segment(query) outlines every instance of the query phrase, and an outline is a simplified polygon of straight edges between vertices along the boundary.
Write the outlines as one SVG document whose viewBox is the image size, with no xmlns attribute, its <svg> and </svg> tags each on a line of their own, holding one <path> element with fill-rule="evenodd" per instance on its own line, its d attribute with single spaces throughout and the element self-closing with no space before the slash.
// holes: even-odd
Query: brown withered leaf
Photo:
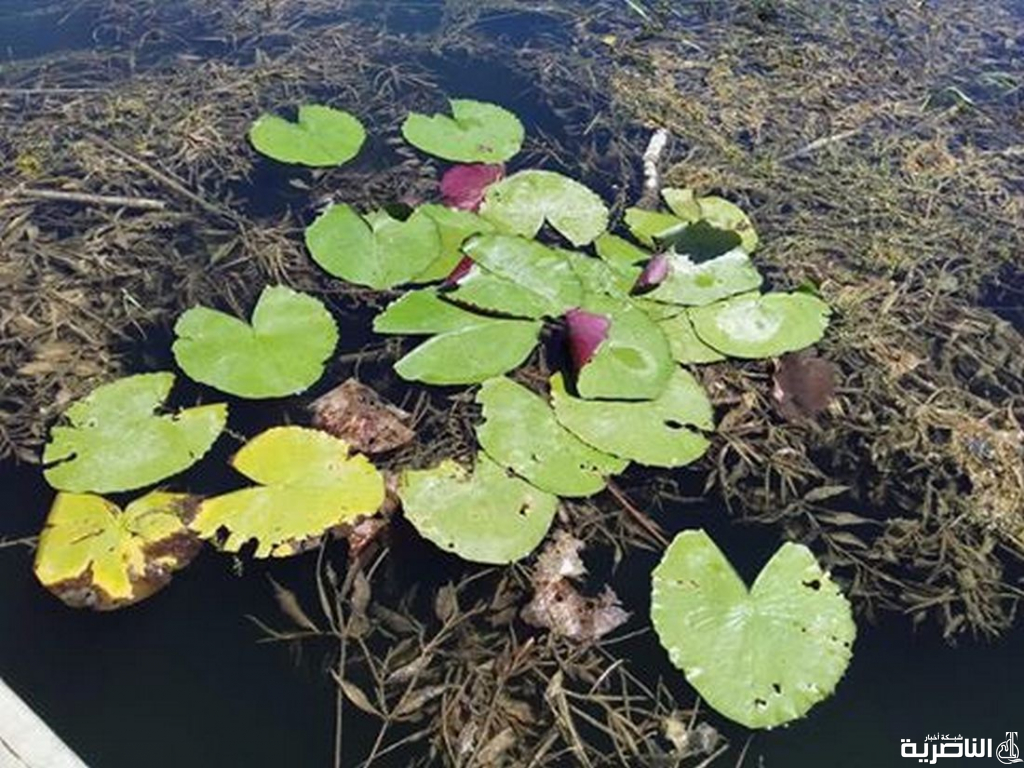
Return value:
<svg viewBox="0 0 1024 768">
<path fill-rule="evenodd" d="M 309 407 L 313 415 L 312 422 L 315 427 L 346 441 L 356 450 L 368 454 L 383 453 L 404 445 L 414 439 L 415 433 L 407 424 L 410 414 L 385 401 L 373 390 L 355 379 L 351 378 L 312 402 Z"/>
<path fill-rule="evenodd" d="M 521 617 L 529 625 L 550 629 L 552 633 L 580 641 L 594 641 L 609 633 L 627 621 L 630 614 L 623 609 L 615 593 L 607 585 L 598 597 L 587 597 L 581 594 L 571 581 L 587 572 L 578 553 L 584 546 L 581 541 L 565 531 L 558 531 L 538 557 L 531 578 L 535 591 L 533 598 L 522 610 Z"/>
<path fill-rule="evenodd" d="M 835 383 L 837 370 L 834 364 L 805 350 L 798 352 L 785 354 L 777 361 L 772 395 L 782 416 L 789 421 L 796 421 L 810 417 L 825 410 L 835 393 Z"/>
</svg>

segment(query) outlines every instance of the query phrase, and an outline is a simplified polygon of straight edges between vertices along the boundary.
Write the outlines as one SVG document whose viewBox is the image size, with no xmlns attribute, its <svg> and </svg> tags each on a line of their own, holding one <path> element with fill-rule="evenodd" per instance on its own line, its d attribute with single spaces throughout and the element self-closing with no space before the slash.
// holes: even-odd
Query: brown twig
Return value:
<svg viewBox="0 0 1024 768">
<path fill-rule="evenodd" d="M 161 211 L 166 210 L 167 205 L 164 201 L 149 198 L 101 195 L 83 192 L 78 192 L 32 188 L 16 188 L 12 194 L 14 198 L 77 203 L 96 206 L 130 208 L 144 210 Z"/>
</svg>

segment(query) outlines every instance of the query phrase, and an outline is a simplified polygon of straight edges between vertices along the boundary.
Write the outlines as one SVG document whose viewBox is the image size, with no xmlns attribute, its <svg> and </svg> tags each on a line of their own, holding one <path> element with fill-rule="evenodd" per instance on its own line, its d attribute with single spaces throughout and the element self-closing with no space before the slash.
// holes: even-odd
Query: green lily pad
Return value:
<svg viewBox="0 0 1024 768">
<path fill-rule="evenodd" d="M 560 251 L 567 260 L 583 287 L 585 294 L 601 294 L 628 300 L 635 283 L 642 271 L 640 267 L 632 268 L 614 266 L 606 261 L 588 256 L 582 253 L 570 251 Z"/>
<path fill-rule="evenodd" d="M 550 406 L 541 398 L 522 386 L 506 378 L 494 378 L 484 383 L 475 399 L 483 406 L 484 422 L 476 427 L 476 434 L 480 445 L 494 461 L 512 470 L 542 490 L 565 497 L 589 496 L 604 489 L 606 477 L 623 472 L 628 462 L 601 452 L 585 444 L 558 423 Z"/>
<path fill-rule="evenodd" d="M 465 245 L 464 252 L 479 266 L 499 277 L 512 282 L 529 293 L 531 301 L 525 301 L 519 312 L 508 312 L 528 317 L 537 317 L 538 308 L 544 307 L 542 314 L 555 317 L 580 304 L 583 298 L 583 288 L 573 268 L 562 252 L 524 238 L 506 235 L 488 234 L 474 238 Z M 501 307 L 481 303 L 485 295 L 477 295 L 475 306 L 495 311 L 509 311 L 509 302 L 504 300 Z M 452 299 L 465 300 L 467 291 L 453 293 Z M 468 281 L 459 282 L 460 288 Z"/>
<path fill-rule="evenodd" d="M 724 355 L 702 342 L 696 334 L 687 311 L 683 310 L 677 314 L 663 318 L 657 321 L 669 342 L 673 358 L 677 362 L 685 364 L 702 364 L 718 362 L 727 359 Z"/>
<path fill-rule="evenodd" d="M 655 211 L 651 211 L 633 207 L 625 211 L 624 220 L 632 235 L 640 242 L 649 248 L 653 248 L 657 245 L 657 241 L 665 234 L 687 224 L 683 220 L 671 214 Z"/>
<path fill-rule="evenodd" d="M 740 207 L 729 201 L 717 196 L 696 197 L 691 189 L 664 188 L 661 193 L 668 207 L 683 221 L 689 223 L 705 222 L 713 228 L 735 233 L 740 239 L 740 245 L 747 253 L 751 253 L 757 248 L 759 241 L 755 228 L 747 215 Z"/>
<path fill-rule="evenodd" d="M 808 347 L 821 339 L 827 327 L 831 310 L 825 302 L 807 293 L 795 293 L 743 294 L 724 301 L 690 310 L 690 317 L 698 337 L 707 345 L 730 357 L 757 359 L 776 356 Z"/>
<path fill-rule="evenodd" d="M 194 512 L 197 499 L 188 495 L 154 491 L 131 502 L 123 511 L 102 497 L 88 494 L 58 493 L 40 537 L 33 570 L 41 583 L 70 606 L 112 610 L 136 603 L 152 595 L 168 583 L 174 572 L 186 566 L 202 545 L 187 528 L 186 519 Z"/>
<path fill-rule="evenodd" d="M 263 291 L 253 311 L 251 325 L 233 316 L 204 307 L 195 307 L 185 312 L 176 323 L 173 350 L 177 363 L 190 378 L 228 393 L 247 398 L 281 397 L 302 392 L 314 384 L 322 376 L 325 363 L 333 352 L 338 340 L 337 328 L 331 315 L 318 299 L 283 286 L 268 286 Z"/>
<path fill-rule="evenodd" d="M 673 664 L 684 671 L 688 680 L 710 706 L 727 717 L 749 728 L 771 728 L 804 716 L 815 704 L 831 695 L 850 662 L 856 631 L 849 603 L 806 547 L 789 542 L 781 546 L 762 570 L 750 591 L 711 538 L 701 529 L 678 534 L 653 574 L 651 618 L 663 646 L 667 649 Z"/>
<path fill-rule="evenodd" d="M 172 373 L 152 373 L 126 377 L 96 388 L 84 398 L 72 404 L 64 414 L 68 424 L 53 427 L 43 454 L 44 475 L 51 486 L 63 491 L 105 493 L 131 490 L 159 482 L 186 469 L 202 458 L 222 431 L 227 420 L 227 405 L 222 403 L 189 408 L 174 414 L 157 414 L 156 410 L 165 402 L 176 380 Z"/>
<path fill-rule="evenodd" d="M 696 429 L 713 430 L 712 407 L 704 391 L 691 374 L 678 367 L 662 393 L 656 400 L 633 402 L 585 400 L 569 395 L 560 374 L 553 375 L 551 382 L 553 408 L 559 423 L 586 443 L 603 452 L 649 466 L 666 467 L 684 466 L 701 457 L 709 446 L 708 440 Z"/>
<path fill-rule="evenodd" d="M 510 476 L 500 465 L 479 454 L 474 472 L 470 474 L 454 461 L 446 460 L 434 469 L 404 472 L 398 491 L 406 517 L 422 535 L 440 547 L 470 561 L 491 564 L 507 564 L 527 556 L 540 544 L 549 529 L 557 508 L 557 497 L 540 490 L 521 479 Z"/>
<path fill-rule="evenodd" d="M 408 292 L 387 306 L 373 321 L 374 332 L 387 334 L 431 335 L 461 330 L 470 325 L 488 319 L 480 315 L 469 311 L 445 300 L 435 288 L 424 288 Z"/>
<path fill-rule="evenodd" d="M 594 248 L 599 258 L 617 271 L 633 276 L 633 282 L 641 274 L 644 264 L 652 257 L 651 253 L 637 246 L 624 238 L 606 232 L 594 241 Z"/>
<path fill-rule="evenodd" d="M 576 389 L 580 396 L 587 399 L 605 398 L 627 400 L 651 400 L 662 394 L 675 368 L 669 343 L 661 329 L 646 313 L 626 300 L 603 296 L 589 296 L 584 303 L 584 310 L 606 316 L 611 321 L 607 336 L 597 349 L 591 360 L 577 372 Z"/>
<path fill-rule="evenodd" d="M 760 287 L 763 279 L 744 250 L 738 248 L 706 261 L 695 263 L 687 256 L 674 253 L 664 255 L 668 262 L 668 272 L 664 280 L 652 290 L 644 294 L 646 299 L 688 306 L 703 306 L 730 296 L 751 291 Z"/>
<path fill-rule="evenodd" d="M 514 369 L 523 363 L 536 345 L 542 324 L 536 321 L 496 319 L 468 313 L 469 317 L 463 326 L 432 337 L 399 360 L 393 368 L 403 379 L 438 385 L 453 385 L 479 383 Z"/>
<path fill-rule="evenodd" d="M 357 155 L 366 138 L 365 129 L 359 120 L 347 112 L 320 105 L 299 106 L 297 122 L 291 122 L 273 114 L 264 114 L 252 125 L 249 136 L 253 146 L 260 152 L 278 161 L 317 167 L 341 165 Z"/>
<path fill-rule="evenodd" d="M 314 261 L 327 272 L 346 281 L 382 290 L 411 282 L 424 273 L 442 254 L 440 236 L 434 220 L 422 211 L 416 211 L 404 221 L 393 218 L 383 209 L 362 217 L 347 205 L 332 205 L 305 230 L 305 241 Z"/>
<path fill-rule="evenodd" d="M 424 272 L 416 276 L 415 282 L 426 283 L 446 279 L 463 258 L 462 246 L 467 239 L 474 235 L 494 232 L 494 225 L 473 212 L 432 204 L 424 204 L 417 209 L 431 218 L 437 227 L 440 239 L 440 254 L 427 268 Z"/>
<path fill-rule="evenodd" d="M 271 428 L 249 441 L 233 458 L 232 465 L 242 474 L 260 484 L 204 500 L 189 527 L 204 539 L 217 538 L 223 530 L 228 533 L 220 545 L 224 551 L 237 552 L 249 541 L 256 541 L 255 557 L 285 557 L 300 553 L 330 529 L 376 513 L 384 501 L 384 479 L 364 455 L 352 455 L 346 442 L 319 430 L 291 426 Z"/>
<path fill-rule="evenodd" d="M 529 288 L 492 272 L 477 264 L 472 267 L 467 274 L 460 278 L 455 289 L 445 292 L 445 298 L 455 303 L 484 312 L 525 319 L 538 319 L 556 312 L 549 298 L 538 294 Z"/>
<path fill-rule="evenodd" d="M 450 161 L 468 163 L 501 163 L 511 158 L 520 150 L 525 134 L 524 128 L 514 114 L 494 104 L 464 99 L 450 100 L 452 116 L 437 114 L 432 116 L 416 113 L 410 114 L 402 125 L 403 136 L 410 144 L 427 153 Z"/>
<path fill-rule="evenodd" d="M 489 187 L 480 210 L 480 214 L 505 231 L 528 238 L 535 238 L 545 221 L 577 247 L 590 243 L 607 229 L 609 211 L 599 196 L 582 184 L 555 172 L 540 170 L 527 170 L 515 174 Z"/>
</svg>

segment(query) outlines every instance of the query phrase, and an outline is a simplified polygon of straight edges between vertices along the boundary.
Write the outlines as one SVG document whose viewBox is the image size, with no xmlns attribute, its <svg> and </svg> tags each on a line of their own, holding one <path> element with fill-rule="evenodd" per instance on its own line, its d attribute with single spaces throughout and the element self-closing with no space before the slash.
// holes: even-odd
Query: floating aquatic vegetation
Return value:
<svg viewBox="0 0 1024 768">
<path fill-rule="evenodd" d="M 384 480 L 366 456 L 351 455 L 348 443 L 320 431 L 301 427 L 274 427 L 251 439 L 233 458 L 232 465 L 237 471 L 259 484 L 202 501 L 189 527 L 204 539 L 218 539 L 223 531 L 227 533 L 217 544 L 226 552 L 237 552 L 250 541 L 256 542 L 253 557 L 287 557 L 302 552 L 326 532 L 376 513 L 384 501 Z"/>
<path fill-rule="evenodd" d="M 150 596 L 168 583 L 174 572 L 186 566 L 199 550 L 200 542 L 186 526 L 199 500 L 186 494 L 154 491 L 132 501 L 123 511 L 113 503 L 99 496 L 87 494 L 58 493 L 40 537 L 34 565 L 35 574 L 43 585 L 70 606 L 110 610 L 134 604 Z"/>
<path fill-rule="evenodd" d="M 643 294 L 646 299 L 687 306 L 703 306 L 734 295 L 759 289 L 763 278 L 751 261 L 746 251 L 737 248 L 709 260 L 696 263 L 687 255 L 671 252 L 654 256 L 649 264 L 658 266 L 657 271 L 647 268 L 638 282 L 638 287 L 651 289 Z"/>
<path fill-rule="evenodd" d="M 224 429 L 228 407 L 224 404 L 197 406 L 172 414 L 157 414 L 157 410 L 166 400 L 175 382 L 172 373 L 152 373 L 129 376 L 101 386 L 70 406 L 65 413 L 67 424 L 52 427 L 50 440 L 43 451 L 44 474 L 50 485 L 62 491 L 104 493 L 132 490 L 153 484 L 182 471 L 201 459 Z"/>
<path fill-rule="evenodd" d="M 689 316 L 685 309 L 657 321 L 669 342 L 672 355 L 675 361 L 682 364 L 702 364 L 718 362 L 725 360 L 726 356 L 704 343 L 697 335 Z"/>
<path fill-rule="evenodd" d="M 715 229 L 736 234 L 740 239 L 740 245 L 744 251 L 752 254 L 760 242 L 755 228 L 747 215 L 739 206 L 723 198 L 715 196 L 697 197 L 692 189 L 665 188 L 661 191 L 663 199 L 673 213 L 685 224 L 691 225 L 703 222 Z"/>
<path fill-rule="evenodd" d="M 313 260 L 330 274 L 353 283 L 379 289 L 386 289 L 414 281 L 442 256 L 441 240 L 433 217 L 416 210 L 405 220 L 394 219 L 386 210 L 380 210 L 361 216 L 348 205 L 331 205 L 306 229 L 305 241 Z"/>
<path fill-rule="evenodd" d="M 584 443 L 559 424 L 547 402 L 526 388 L 506 378 L 495 378 L 485 382 L 475 398 L 483 407 L 483 422 L 476 427 L 476 436 L 481 446 L 491 459 L 516 473 L 541 490 L 564 497 L 587 496 L 604 489 L 607 477 L 623 472 L 628 462 L 597 450 Z"/>
<path fill-rule="evenodd" d="M 515 300 L 523 303 L 522 315 L 528 317 L 559 316 L 569 309 L 580 305 L 583 299 L 583 287 L 572 266 L 562 253 L 537 242 L 520 237 L 496 234 L 475 237 L 463 247 L 466 255 L 490 274 L 512 283 L 517 291 Z M 482 309 L 494 311 L 506 311 L 512 314 L 521 314 L 501 299 L 501 289 L 490 293 L 493 304 L 486 303 L 487 294 L 474 295 L 474 305 Z M 466 302 L 468 281 L 461 278 L 458 283 L 460 289 L 452 296 Z"/>
<path fill-rule="evenodd" d="M 446 460 L 433 469 L 408 471 L 403 474 L 398 491 L 406 516 L 421 534 L 441 548 L 473 562 L 500 564 L 510 563 L 529 555 L 547 534 L 558 504 L 557 497 L 507 473 L 505 469 L 483 455 L 479 455 L 472 473 L 453 461 Z"/>
<path fill-rule="evenodd" d="M 606 230 L 608 222 L 608 210 L 601 198 L 579 182 L 554 172 L 542 170 L 526 170 L 515 174 L 489 187 L 480 210 L 481 214 L 505 231 L 530 238 L 536 236 L 546 222 L 576 247 L 589 244 Z"/>
<path fill-rule="evenodd" d="M 525 135 L 523 126 L 515 115 L 496 105 L 467 99 L 451 99 L 450 103 L 452 116 L 437 114 L 431 116 L 415 113 L 409 115 L 402 126 L 402 134 L 409 143 L 423 151 L 446 160 L 463 163 L 503 163 L 519 152 Z"/>
<path fill-rule="evenodd" d="M 849 603 L 805 546 L 787 542 L 778 549 L 749 590 L 709 536 L 702 529 L 679 533 L 653 574 L 651 618 L 663 646 L 706 702 L 720 713 L 750 728 L 771 728 L 803 716 L 813 705 L 830 696 L 850 661 L 856 630 Z"/>
<path fill-rule="evenodd" d="M 312 386 L 322 376 L 325 363 L 333 352 L 338 340 L 338 331 L 332 316 L 319 300 L 284 286 L 268 286 L 262 292 L 253 311 L 251 324 L 230 315 L 204 307 L 195 307 L 182 314 L 175 326 L 176 340 L 173 345 L 173 353 L 178 364 L 190 378 L 225 392 L 247 398 L 272 398 L 296 394 Z"/>
<path fill-rule="evenodd" d="M 440 240 L 440 254 L 425 270 L 416 276 L 416 282 L 427 283 L 445 279 L 450 275 L 464 257 L 461 246 L 473 235 L 494 232 L 494 225 L 473 212 L 436 204 L 425 204 L 418 207 L 418 211 L 432 219 L 437 227 Z"/>
<path fill-rule="evenodd" d="M 583 366 L 577 370 L 576 389 L 580 396 L 587 399 L 604 398 L 627 400 L 650 400 L 662 394 L 674 368 L 669 342 L 657 323 L 638 307 L 627 301 L 604 296 L 591 296 L 583 303 L 586 311 L 607 318 L 609 322 L 606 335 Z M 569 325 L 570 345 L 574 344 L 573 331 L 579 327 L 577 323 Z"/>
<path fill-rule="evenodd" d="M 823 300 L 806 293 L 743 294 L 717 303 L 690 309 L 689 315 L 697 335 L 707 345 L 731 357 L 746 358 L 767 358 L 808 347 L 821 339 L 827 326 L 831 310 Z"/>
<path fill-rule="evenodd" d="M 278 161 L 317 167 L 340 165 L 356 157 L 366 138 L 366 132 L 361 122 L 350 113 L 321 105 L 304 105 L 299 107 L 296 123 L 272 114 L 265 114 L 255 121 L 250 130 L 250 140 L 258 151 Z"/>
<path fill-rule="evenodd" d="M 714 429 L 712 408 L 703 389 L 693 376 L 683 369 L 676 369 L 661 395 L 654 399 L 636 402 L 580 399 L 567 393 L 561 373 L 551 377 L 551 390 L 553 407 L 559 423 L 586 443 L 601 451 L 648 466 L 669 467 L 684 466 L 702 457 L 710 443 L 698 430 Z"/>
</svg>

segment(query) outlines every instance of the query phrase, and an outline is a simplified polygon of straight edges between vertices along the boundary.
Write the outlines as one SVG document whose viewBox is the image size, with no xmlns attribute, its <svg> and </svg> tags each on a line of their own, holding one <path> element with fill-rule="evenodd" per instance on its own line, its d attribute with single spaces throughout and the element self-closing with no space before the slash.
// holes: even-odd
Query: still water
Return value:
<svg viewBox="0 0 1024 768">
<path fill-rule="evenodd" d="M 23 548 L 0 549 L 0 674 L 94 768 L 196 766 L 327 766 L 331 762 L 335 692 L 324 670 L 324 655 L 311 647 L 299 656 L 291 648 L 264 643 L 250 616 L 274 622 L 276 611 L 267 575 L 305 595 L 310 594 L 315 554 L 271 565 L 248 562 L 238 574 L 228 558 L 206 551 L 158 597 L 123 612 L 102 615 L 69 610 L 39 587 L 31 573 L 31 553 Z M 914 630 L 906 619 L 886 614 L 878 627 L 862 620 L 853 661 L 835 696 L 817 707 L 810 718 L 775 732 L 754 736 L 743 765 L 782 768 L 897 766 L 914 762 L 898 756 L 902 737 L 922 742 L 926 734 L 947 733 L 1002 741 L 1005 731 L 1024 730 L 1024 669 L 1021 664 L 1024 629 L 992 642 L 963 639 L 957 648 L 948 647 L 931 626 Z M 11 61 L 103 44 L 94 33 L 94 4 L 0 0 L 0 50 Z M 518 112 L 530 131 L 558 132 L 558 118 L 530 96 L 531 82 L 509 82 L 499 65 L 454 52 L 425 62 L 456 94 L 500 102 Z M 729 523 L 724 509 L 669 510 L 657 520 L 671 532 L 701 525 L 710 531 L 749 581 L 778 545 L 776 532 Z M 7 463 L 0 467 L 0 537 L 17 538 L 36 534 L 54 495 L 34 467 Z M 440 23 L 440 2 L 394 4 L 395 13 L 359 7 L 337 11 L 338 19 L 416 32 Z M 501 44 L 522 48 L 536 35 L 552 33 L 541 15 L 500 13 L 480 28 Z M 614 585 L 634 614 L 644 616 L 652 557 L 636 553 L 618 571 Z M 670 677 L 686 699 L 686 687 L 651 636 L 634 642 L 630 652 L 649 678 Z M 733 765 L 748 734 L 712 716 L 710 721 L 730 735 L 736 747 L 720 764 Z"/>
</svg>

